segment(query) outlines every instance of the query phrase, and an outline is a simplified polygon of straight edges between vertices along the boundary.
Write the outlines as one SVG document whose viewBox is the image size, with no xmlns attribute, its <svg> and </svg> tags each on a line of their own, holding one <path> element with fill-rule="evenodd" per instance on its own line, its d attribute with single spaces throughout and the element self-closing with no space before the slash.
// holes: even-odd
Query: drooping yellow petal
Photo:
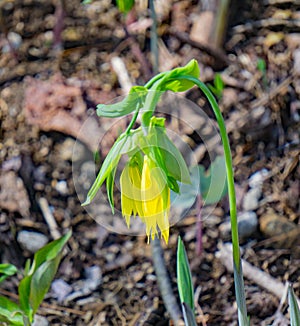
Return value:
<svg viewBox="0 0 300 326">
<path fill-rule="evenodd" d="M 168 243 L 169 233 L 169 219 L 170 201 L 170 189 L 167 187 L 166 186 L 164 191 L 167 192 L 166 196 L 168 197 L 165 210 L 157 217 L 157 222 L 158 226 L 161 231 L 163 237 L 166 243 Z"/>
<path fill-rule="evenodd" d="M 169 219 L 168 221 L 170 203 L 169 194 L 170 191 L 166 184 L 165 177 L 163 173 L 159 167 L 147 156 L 145 156 L 142 174 L 141 186 L 141 190 L 143 206 L 144 221 L 146 225 L 146 233 L 149 241 L 150 234 L 152 239 L 157 235 L 157 225 L 160 230 L 165 241 L 168 242 L 169 230 Z"/>
<path fill-rule="evenodd" d="M 145 224 L 147 237 L 149 242 L 151 237 L 152 241 L 158 234 L 159 230 L 166 243 L 168 243 L 169 233 L 169 220 L 170 198 L 170 190 L 167 185 L 166 181 L 166 177 L 163 171 L 146 155 L 144 158 L 143 168 L 141 169 L 136 161 L 132 160 L 127 163 L 120 177 L 122 214 L 125 217 L 128 228 L 130 225 L 130 219 L 131 215 L 138 215 Z"/>
<path fill-rule="evenodd" d="M 141 174 L 139 169 L 137 165 L 130 162 L 129 161 L 124 168 L 121 174 L 120 180 L 121 192 L 121 199 L 122 215 L 125 217 L 127 226 L 130 227 L 130 219 L 131 215 L 136 215 L 143 216 L 142 204 L 141 197 Z"/>
<path fill-rule="evenodd" d="M 141 218 L 143 215 L 142 205 L 141 190 L 141 174 L 138 165 L 134 165 L 129 167 L 129 173 L 131 182 L 132 190 L 132 198 L 134 202 L 134 215 L 138 214 Z"/>
<path fill-rule="evenodd" d="M 130 218 L 132 214 L 134 208 L 134 204 L 131 193 L 130 181 L 129 170 L 129 165 L 126 165 L 120 176 L 121 197 L 121 202 L 122 214 L 125 218 L 127 226 L 130 227 Z"/>
<path fill-rule="evenodd" d="M 151 235 L 151 239 L 154 240 L 155 236 L 159 234 L 158 233 L 156 223 L 156 218 L 153 214 L 152 216 L 146 216 L 145 218 L 146 230 L 146 234 L 148 238 L 148 242 L 149 244 L 150 237 Z"/>
</svg>

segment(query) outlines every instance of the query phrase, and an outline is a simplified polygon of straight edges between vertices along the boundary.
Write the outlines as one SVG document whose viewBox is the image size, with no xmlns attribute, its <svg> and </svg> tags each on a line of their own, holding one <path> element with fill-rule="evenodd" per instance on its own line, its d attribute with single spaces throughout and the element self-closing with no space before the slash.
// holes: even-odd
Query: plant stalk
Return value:
<svg viewBox="0 0 300 326">
<path fill-rule="evenodd" d="M 191 76 L 181 76 L 176 79 L 184 79 L 192 82 L 199 87 L 199 88 L 204 94 L 209 102 L 214 113 L 218 124 L 223 145 L 225 158 L 227 179 L 229 203 L 230 209 L 231 229 L 233 252 L 234 273 L 235 287 L 238 309 L 239 326 L 248 326 L 249 322 L 247 317 L 247 313 L 245 295 L 244 285 L 239 245 L 237 214 L 235 190 L 234 185 L 234 177 L 231 153 L 229 141 L 224 120 L 218 105 L 214 97 L 206 85 L 196 78 Z"/>
</svg>

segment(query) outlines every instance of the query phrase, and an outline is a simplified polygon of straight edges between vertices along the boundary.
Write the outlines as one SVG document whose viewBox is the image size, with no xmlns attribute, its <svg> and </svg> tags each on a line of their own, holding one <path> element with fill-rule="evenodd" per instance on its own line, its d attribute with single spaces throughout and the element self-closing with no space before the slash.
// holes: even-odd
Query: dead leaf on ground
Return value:
<svg viewBox="0 0 300 326">
<path fill-rule="evenodd" d="M 88 118 L 86 104 L 83 99 L 81 87 L 77 86 L 68 85 L 61 75 L 57 75 L 47 81 L 42 81 L 31 78 L 27 78 L 27 86 L 25 92 L 24 108 L 26 118 L 28 123 L 38 125 L 43 131 L 56 131 L 73 136 L 84 143 L 93 151 L 97 150 L 100 137 L 100 132 L 97 120 L 92 118 Z M 83 125 L 85 132 L 79 132 Z M 105 103 L 109 97 L 100 102 Z"/>
</svg>

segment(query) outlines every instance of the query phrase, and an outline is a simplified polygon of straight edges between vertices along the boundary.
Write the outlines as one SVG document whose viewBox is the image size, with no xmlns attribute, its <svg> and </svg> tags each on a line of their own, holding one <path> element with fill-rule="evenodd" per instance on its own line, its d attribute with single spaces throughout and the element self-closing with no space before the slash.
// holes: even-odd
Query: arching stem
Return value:
<svg viewBox="0 0 300 326">
<path fill-rule="evenodd" d="M 249 325 L 247 314 L 245 296 L 244 285 L 239 247 L 239 243 L 238 226 L 237 215 L 236 200 L 234 184 L 234 177 L 231 153 L 229 141 L 224 120 L 218 105 L 214 97 L 206 85 L 196 78 L 191 76 L 179 76 L 175 79 L 181 79 L 190 81 L 197 85 L 204 94 L 209 102 L 214 113 L 219 126 L 224 152 L 226 167 L 228 194 L 230 210 L 231 228 L 233 252 L 234 273 L 235 287 L 238 309 L 239 325 L 244 326 Z"/>
</svg>

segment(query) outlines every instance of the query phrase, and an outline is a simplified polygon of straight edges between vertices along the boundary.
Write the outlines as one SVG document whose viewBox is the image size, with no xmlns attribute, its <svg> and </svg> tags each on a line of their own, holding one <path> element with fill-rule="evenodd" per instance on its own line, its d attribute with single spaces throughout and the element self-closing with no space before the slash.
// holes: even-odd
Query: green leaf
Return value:
<svg viewBox="0 0 300 326">
<path fill-rule="evenodd" d="M 19 284 L 18 290 L 19 296 L 20 306 L 21 308 L 29 318 L 31 320 L 33 316 L 33 311 L 30 305 L 29 296 L 30 298 L 30 291 L 31 281 L 32 275 L 27 275 L 29 276 L 24 277 Z"/>
<path fill-rule="evenodd" d="M 14 302 L 5 297 L 1 296 L 0 297 L 0 322 L 4 322 L 12 326 L 23 326 L 23 315 L 21 311 L 19 306 Z"/>
<path fill-rule="evenodd" d="M 145 100 L 144 106 L 142 110 L 143 113 L 141 118 L 142 122 L 142 125 L 147 128 L 150 124 L 152 116 L 157 104 L 159 101 L 163 93 L 160 89 L 160 86 L 161 80 L 159 80 L 152 86 L 151 90 L 149 90 Z"/>
<path fill-rule="evenodd" d="M 211 92 L 217 97 L 218 97 L 218 91 L 217 90 L 213 85 L 209 84 L 207 85 Z"/>
<path fill-rule="evenodd" d="M 115 175 L 117 167 L 116 165 L 111 172 L 109 174 L 106 180 L 106 184 L 107 194 L 111 209 L 113 214 L 114 214 L 114 200 L 113 196 L 114 192 L 114 183 Z"/>
<path fill-rule="evenodd" d="M 62 237 L 49 243 L 35 253 L 32 265 L 27 275 L 21 281 L 18 289 L 20 301 L 20 305 L 22 309 L 26 314 L 31 322 L 39 304 L 48 290 L 55 273 L 50 281 L 50 277 L 57 268 L 61 258 L 62 251 L 64 246 L 71 236 L 71 230 Z M 45 265 L 50 270 L 48 271 L 45 270 Z M 41 276 L 41 269 L 44 275 Z M 40 279 L 40 285 L 38 282 Z"/>
<path fill-rule="evenodd" d="M 180 152 L 174 144 L 169 138 L 166 134 L 165 130 L 162 128 L 156 128 L 157 132 L 157 141 L 159 145 L 163 160 L 164 160 L 168 173 L 178 181 L 184 183 L 191 184 L 191 181 L 189 171 L 185 161 Z"/>
<path fill-rule="evenodd" d="M 205 205 L 210 205 L 219 202 L 224 196 L 227 192 L 226 171 L 225 160 L 223 156 L 218 156 L 211 164 L 209 169 L 206 173 L 202 165 L 199 165 L 200 185 L 201 194 Z"/>
<path fill-rule="evenodd" d="M 29 273 L 31 265 L 31 260 L 29 259 L 27 259 L 25 263 L 24 272 L 24 276 L 27 276 Z"/>
<path fill-rule="evenodd" d="M 122 13 L 126 13 L 130 11 L 134 5 L 134 0 L 117 0 L 117 4 L 118 8 Z"/>
<path fill-rule="evenodd" d="M 148 91 L 145 87 L 141 86 L 135 86 L 131 88 L 131 89 L 128 95 L 120 102 L 112 104 L 97 104 L 97 115 L 100 116 L 114 118 L 123 116 L 128 114 L 142 107 L 146 97 Z"/>
<path fill-rule="evenodd" d="M 234 272 L 234 280 L 236 295 L 236 301 L 237 301 L 239 321 L 243 321 L 242 325 L 250 326 L 250 320 L 247 315 L 247 311 L 245 301 L 244 281 L 243 278 L 242 270 L 241 266 L 236 266 L 234 262 L 233 264 Z"/>
<path fill-rule="evenodd" d="M 179 187 L 177 182 L 175 178 L 174 178 L 169 174 L 164 160 L 162 154 L 158 141 L 157 137 L 156 128 L 153 128 L 153 126 L 150 126 L 148 133 L 146 137 L 143 135 L 139 138 L 139 143 L 138 141 L 139 146 L 144 153 L 151 158 L 161 170 L 164 174 L 169 188 L 175 192 L 179 193 Z M 164 120 L 164 118 L 158 118 L 152 117 L 151 121 L 154 118 L 158 120 Z"/>
<path fill-rule="evenodd" d="M 219 93 L 219 95 L 222 95 L 222 93 L 224 89 L 224 83 L 220 74 L 218 73 L 215 74 L 214 82 L 215 86 Z"/>
<path fill-rule="evenodd" d="M 180 188 L 177 181 L 172 176 L 168 175 L 167 176 L 167 184 L 170 189 L 174 192 L 178 194 L 180 192 Z"/>
<path fill-rule="evenodd" d="M 50 287 L 52 281 L 57 271 L 61 258 L 61 253 L 58 253 L 54 259 L 48 260 L 43 263 L 39 267 L 35 272 L 32 277 L 31 281 L 30 298 L 29 296 L 31 306 L 34 314 L 35 314 L 39 306 L 42 302 L 44 298 Z"/>
<path fill-rule="evenodd" d="M 137 149 L 137 145 L 136 144 L 138 139 L 142 133 L 142 129 L 141 128 L 129 131 L 128 133 L 123 133 L 115 142 L 105 159 L 98 174 L 96 179 L 90 189 L 87 195 L 86 201 L 80 205 L 85 206 L 89 204 L 93 200 L 103 183 L 109 176 L 112 172 L 115 167 L 117 167 L 118 163 L 120 159 L 123 154 L 129 153 Z M 110 183 L 113 180 L 109 180 Z"/>
<path fill-rule="evenodd" d="M 166 119 L 153 116 L 151 119 L 149 128 L 147 138 L 143 137 L 139 140 L 139 145 L 144 152 L 151 157 L 165 174 L 167 178 L 168 187 L 174 192 L 179 193 L 179 186 L 177 181 L 181 181 L 187 183 L 191 183 L 188 169 L 184 160 L 181 154 L 174 144 L 171 141 L 166 134 L 164 124 Z"/>
<path fill-rule="evenodd" d="M 190 307 L 193 312 L 194 310 L 194 292 L 192 282 L 192 278 L 190 269 L 186 252 L 184 245 L 180 237 L 178 238 L 177 259 L 177 271 L 178 289 L 181 302 L 181 303 L 185 303 Z"/>
<path fill-rule="evenodd" d="M 184 303 L 182 303 L 182 307 L 183 315 L 185 323 L 185 326 L 197 326 L 197 323 L 195 319 L 195 315 L 194 313 L 188 305 Z"/>
<path fill-rule="evenodd" d="M 189 184 L 179 183 L 180 191 L 180 195 L 175 195 L 175 194 L 171 192 L 171 197 L 172 205 L 174 205 L 181 208 L 182 209 L 187 209 L 191 208 L 195 201 L 197 196 L 200 192 L 199 171 L 198 166 L 195 166 L 191 168 L 191 182 L 193 183 Z"/>
<path fill-rule="evenodd" d="M 63 248 L 71 236 L 72 232 L 70 231 L 60 238 L 49 243 L 40 249 L 35 253 L 33 263 L 30 270 L 29 274 L 31 275 L 45 262 L 56 258 L 56 256 L 62 252 Z"/>
<path fill-rule="evenodd" d="M 300 324 L 300 312 L 299 307 L 296 296 L 291 285 L 289 285 L 288 290 L 288 297 L 290 312 L 290 318 L 291 326 L 299 326 Z"/>
<path fill-rule="evenodd" d="M 224 83 L 220 74 L 216 72 L 214 80 L 214 85 L 212 85 L 208 84 L 208 87 L 217 98 L 220 99 L 222 97 L 224 88 Z"/>
<path fill-rule="evenodd" d="M 14 265 L 10 264 L 0 264 L 0 283 L 6 279 L 8 277 L 13 275 L 17 272 L 17 268 Z M 2 274 L 4 275 L 1 275 Z"/>
<path fill-rule="evenodd" d="M 87 195 L 86 202 L 82 203 L 82 207 L 88 205 L 93 200 L 97 193 L 99 189 L 108 176 L 117 165 L 121 157 L 121 155 L 124 151 L 124 148 L 127 148 L 126 143 L 129 137 L 129 135 L 122 134 L 116 141 L 106 157 L 97 176 L 97 177 L 90 189 Z"/>
<path fill-rule="evenodd" d="M 160 89 L 165 90 L 169 90 L 175 92 L 182 92 L 187 90 L 193 87 L 194 83 L 190 81 L 181 79 L 181 80 L 176 79 L 181 76 L 191 76 L 197 78 L 199 78 L 200 74 L 199 66 L 196 60 L 192 59 L 186 66 L 173 69 L 172 71 L 166 73 L 164 77 L 162 79 L 160 83 Z"/>
<path fill-rule="evenodd" d="M 191 184 L 180 184 L 180 195 L 175 198 L 171 193 L 171 196 L 175 199 L 174 204 L 179 207 L 184 208 L 190 208 L 193 204 L 195 202 L 196 196 L 200 193 L 203 199 L 205 205 L 210 205 L 219 202 L 227 193 L 227 189 L 226 174 L 224 156 L 218 156 L 212 163 L 208 171 L 205 171 L 205 167 L 201 165 L 193 166 L 191 169 Z"/>
<path fill-rule="evenodd" d="M 191 60 L 186 66 L 173 69 L 173 70 L 161 73 L 153 77 L 145 86 L 145 88 L 149 89 L 149 93 L 146 99 L 143 111 L 144 113 L 142 119 L 143 126 L 149 126 L 151 118 L 155 109 L 157 103 L 164 91 L 169 90 L 174 92 L 178 92 L 185 91 L 189 89 L 194 86 L 194 82 L 183 79 L 178 79 L 178 77 L 185 76 L 190 76 L 195 78 L 199 78 L 200 72 L 198 64 L 196 60 Z"/>
<path fill-rule="evenodd" d="M 266 74 L 266 63 L 264 59 L 260 58 L 257 61 L 257 68 L 260 72 L 264 74 L 265 72 Z"/>
</svg>

